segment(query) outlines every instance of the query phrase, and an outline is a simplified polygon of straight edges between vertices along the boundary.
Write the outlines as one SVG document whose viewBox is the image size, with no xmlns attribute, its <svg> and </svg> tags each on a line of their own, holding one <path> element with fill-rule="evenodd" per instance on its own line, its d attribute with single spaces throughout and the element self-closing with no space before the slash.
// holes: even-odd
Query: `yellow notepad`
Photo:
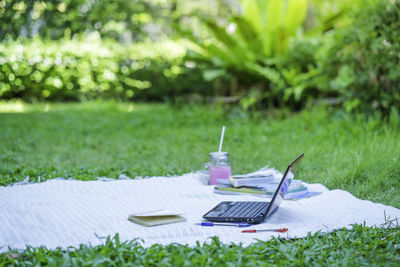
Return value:
<svg viewBox="0 0 400 267">
<path fill-rule="evenodd" d="M 186 221 L 186 219 L 178 213 L 172 211 L 162 210 L 158 210 L 154 211 L 151 211 L 139 213 L 137 213 L 129 215 L 128 220 L 139 224 L 147 227 L 152 226 L 174 223 L 179 222 Z"/>
</svg>

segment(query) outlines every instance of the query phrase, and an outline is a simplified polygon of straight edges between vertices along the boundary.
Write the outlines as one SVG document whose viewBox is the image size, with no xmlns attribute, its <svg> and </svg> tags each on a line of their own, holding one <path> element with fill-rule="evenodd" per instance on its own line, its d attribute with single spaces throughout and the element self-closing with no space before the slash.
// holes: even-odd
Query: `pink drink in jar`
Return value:
<svg viewBox="0 0 400 267">
<path fill-rule="evenodd" d="M 231 170 L 230 166 L 211 166 L 209 169 L 209 184 L 212 185 L 218 185 L 219 183 L 218 184 L 217 180 L 222 179 L 229 179 L 231 175 Z"/>
<path fill-rule="evenodd" d="M 231 170 L 228 152 L 212 152 L 211 154 L 210 152 L 209 174 L 209 184 L 212 185 L 217 185 L 219 184 L 217 180 L 224 179 L 229 179 L 231 175 Z"/>
</svg>

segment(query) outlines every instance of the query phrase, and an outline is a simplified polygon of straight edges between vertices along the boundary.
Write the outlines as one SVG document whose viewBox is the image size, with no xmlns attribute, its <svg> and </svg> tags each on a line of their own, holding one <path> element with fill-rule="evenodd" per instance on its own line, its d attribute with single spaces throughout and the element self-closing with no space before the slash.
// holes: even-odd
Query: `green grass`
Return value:
<svg viewBox="0 0 400 267">
<path fill-rule="evenodd" d="M 5 264 L 44 265 L 56 266 L 69 265 L 102 266 L 122 265 L 139 266 L 245 266 L 279 265 L 288 266 L 327 265 L 344 266 L 377 265 L 398 266 L 400 259 L 400 231 L 391 229 L 367 228 L 357 225 L 350 231 L 341 230 L 325 235 L 318 233 L 299 240 L 288 240 L 274 238 L 267 242 L 260 241 L 246 248 L 233 244 L 223 244 L 213 237 L 211 244 L 199 244 L 193 248 L 175 244 L 166 246 L 156 245 L 145 249 L 135 241 L 120 243 L 117 235 L 113 240 L 108 239 L 104 245 L 93 247 L 81 245 L 78 249 L 72 248 L 66 251 L 61 249 L 51 250 L 44 248 L 35 249 L 31 248 L 19 254 L 16 260 L 5 254 L 0 255 L 0 261 Z"/>
<path fill-rule="evenodd" d="M 117 178 L 121 174 L 131 176 L 177 175 L 200 169 L 208 159 L 208 153 L 217 150 L 221 126 L 227 126 L 223 149 L 230 152 L 233 173 L 243 173 L 256 170 L 266 165 L 273 166 L 283 171 L 289 162 L 302 151 L 306 153 L 297 177 L 307 182 L 321 183 L 332 189 L 339 188 L 349 191 L 357 197 L 395 206 L 400 208 L 400 153 L 400 129 L 396 124 L 384 123 L 375 118 L 366 119 L 362 116 L 352 117 L 342 113 L 321 109 L 307 110 L 293 115 L 282 111 L 257 116 L 251 119 L 245 114 L 219 106 L 194 106 L 172 107 L 167 105 L 129 104 L 110 102 L 91 102 L 82 104 L 39 104 L 33 105 L 0 103 L 0 186 L 23 180 L 29 176 L 30 181 L 40 181 L 57 177 L 72 178 L 85 180 L 103 176 Z M 317 234 L 300 240 L 287 240 L 275 239 L 267 243 L 259 242 L 248 248 L 220 244 L 215 239 L 211 245 L 202 244 L 193 249 L 179 245 L 159 246 L 145 249 L 136 243 L 120 243 L 114 240 L 97 247 L 84 247 L 70 251 L 39 249 L 27 249 L 14 260 L 5 254 L 0 255 L 0 264 L 9 262 L 34 264 L 67 263 L 93 264 L 95 260 L 103 264 L 128 262 L 145 265 L 160 264 L 173 264 L 188 265 L 193 261 L 196 265 L 216 263 L 253 264 L 262 262 L 280 264 L 316 264 L 333 263 L 339 265 L 362 264 L 394 264 L 400 260 L 400 227 L 392 229 L 377 229 L 358 226 L 352 230 L 345 229 L 326 235 Z"/>
</svg>

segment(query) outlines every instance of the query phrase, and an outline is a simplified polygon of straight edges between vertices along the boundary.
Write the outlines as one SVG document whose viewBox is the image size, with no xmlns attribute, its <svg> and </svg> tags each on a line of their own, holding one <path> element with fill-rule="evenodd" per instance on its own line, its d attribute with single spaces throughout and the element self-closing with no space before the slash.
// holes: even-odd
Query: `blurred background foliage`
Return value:
<svg viewBox="0 0 400 267">
<path fill-rule="evenodd" d="M 199 94 L 211 94 L 210 89 L 202 80 L 200 70 L 183 64 L 185 49 L 183 45 L 172 41 L 166 41 L 161 43 L 147 42 L 141 42 L 126 46 L 111 40 L 103 40 L 96 36 L 86 36 L 85 38 L 71 40 L 65 39 L 57 41 L 43 40 L 37 38 L 26 40 L 10 41 L 0 44 L 0 61 L 1 65 L 0 80 L 0 93 L 5 99 L 18 98 L 26 101 L 39 100 L 70 101 L 79 101 L 100 98 L 116 98 L 121 100 L 164 101 L 178 99 L 180 95 Z"/>
<path fill-rule="evenodd" d="M 201 0 L 186 1 L 180 0 L 56 0 L 49 1 L 0 0 L 0 99 L 20 98 L 26 101 L 78 101 L 97 98 L 111 98 L 125 100 L 186 102 L 222 99 L 246 110 L 256 110 L 274 107 L 285 107 L 295 110 L 318 103 L 326 103 L 340 107 L 350 112 L 376 113 L 386 116 L 399 116 L 400 96 L 400 0 Z"/>
</svg>

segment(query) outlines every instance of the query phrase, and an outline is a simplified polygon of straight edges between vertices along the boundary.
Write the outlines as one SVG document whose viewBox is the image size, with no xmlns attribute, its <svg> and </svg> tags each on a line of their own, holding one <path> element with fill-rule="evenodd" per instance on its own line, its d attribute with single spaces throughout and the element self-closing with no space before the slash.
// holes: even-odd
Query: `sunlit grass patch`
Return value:
<svg viewBox="0 0 400 267">
<path fill-rule="evenodd" d="M 23 102 L 19 101 L 0 101 L 0 113 L 18 113 L 25 112 L 27 108 L 27 107 Z"/>
</svg>

